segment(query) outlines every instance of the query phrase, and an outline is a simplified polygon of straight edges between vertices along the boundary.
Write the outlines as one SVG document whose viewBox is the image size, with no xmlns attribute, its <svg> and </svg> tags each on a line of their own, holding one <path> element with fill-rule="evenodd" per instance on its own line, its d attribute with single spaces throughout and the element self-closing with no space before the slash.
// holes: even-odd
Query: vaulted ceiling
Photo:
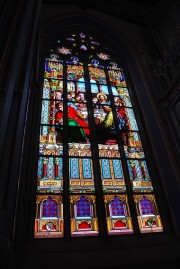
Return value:
<svg viewBox="0 0 180 269">
<path fill-rule="evenodd" d="M 150 26 L 154 19 L 158 14 L 163 7 L 168 1 L 166 0 L 44 0 L 43 3 L 45 4 L 58 5 L 72 5 L 79 6 L 82 10 L 89 9 L 102 12 L 109 15 L 125 20 L 138 25 L 145 26 Z"/>
</svg>

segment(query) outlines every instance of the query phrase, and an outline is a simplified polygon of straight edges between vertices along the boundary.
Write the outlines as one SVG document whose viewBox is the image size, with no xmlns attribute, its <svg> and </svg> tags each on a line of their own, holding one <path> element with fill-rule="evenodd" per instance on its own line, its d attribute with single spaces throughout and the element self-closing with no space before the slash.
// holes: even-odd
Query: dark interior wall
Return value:
<svg viewBox="0 0 180 269">
<path fill-rule="evenodd" d="M 90 8 L 85 9 L 78 5 L 46 5 L 38 1 L 17 1 L 14 20 L 10 21 L 7 10 L 3 13 L 8 23 L 8 28 L 3 37 L 2 50 L 7 51 L 1 57 L 3 64 L 1 79 L 2 112 L 1 117 L 1 173 L 2 177 L 1 186 L 1 202 L 0 206 L 1 222 L 1 231 L 0 244 L 3 257 L 2 268 L 24 267 L 29 268 L 42 266 L 46 268 L 53 264 L 65 268 L 116 268 L 135 264 L 141 266 L 151 261 L 157 263 L 164 260 L 169 261 L 178 258 L 180 228 L 179 209 L 179 182 L 177 165 L 178 161 L 179 129 L 179 105 L 178 74 L 165 84 L 161 77 L 154 76 L 154 71 L 158 59 L 163 60 L 162 50 L 163 46 L 167 46 L 170 39 L 175 36 L 178 25 L 178 1 L 167 1 L 167 5 L 157 19 L 158 23 L 150 24 L 147 28 Z M 127 69 L 127 76 L 130 90 L 134 99 L 134 103 L 137 108 L 137 115 L 140 125 L 143 129 L 142 137 L 149 162 L 156 181 L 155 187 L 161 212 L 164 219 L 166 233 L 161 235 L 141 235 L 137 237 L 113 238 L 104 240 L 91 238 L 58 242 L 57 240 L 33 241 L 33 227 L 35 194 L 38 138 L 40 111 L 39 103 L 41 94 L 44 54 L 50 45 L 51 38 L 59 34 L 82 28 L 86 28 L 113 48 L 117 56 Z M 7 65 L 6 59 L 10 59 L 11 65 Z M 87 265 L 88 257 L 91 257 Z M 163 86 L 167 84 L 167 89 Z"/>
<path fill-rule="evenodd" d="M 172 159 L 174 155 L 174 163 L 180 164 L 180 158 L 179 160 L 180 152 L 180 94 L 180 20 L 179 16 L 180 10 L 180 6 L 179 1 L 168 1 L 166 5 L 163 6 L 159 16 L 157 16 L 150 28 L 150 35 L 153 40 L 157 54 L 155 52 L 156 58 L 152 59 L 152 69 L 156 75 L 157 80 L 160 88 L 159 91 L 152 89 L 154 95 L 156 99 L 161 110 L 163 121 L 168 138 L 171 141 Z"/>
</svg>

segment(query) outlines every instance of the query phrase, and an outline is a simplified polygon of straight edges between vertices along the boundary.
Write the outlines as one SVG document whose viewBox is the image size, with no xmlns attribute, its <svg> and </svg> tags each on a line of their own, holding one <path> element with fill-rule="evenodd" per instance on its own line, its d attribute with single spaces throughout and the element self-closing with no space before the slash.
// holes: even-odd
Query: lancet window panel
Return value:
<svg viewBox="0 0 180 269">
<path fill-rule="evenodd" d="M 93 173 L 92 160 L 89 158 L 69 158 L 69 169 L 70 187 L 70 191 L 73 193 L 84 192 L 88 193 L 92 192 L 91 193 L 95 191 L 94 182 L 94 177 Z"/>
<path fill-rule="evenodd" d="M 47 156 L 49 157 L 40 157 L 38 163 L 38 174 L 37 189 L 38 193 L 51 192 L 58 193 L 62 192 L 63 188 L 63 159 L 58 157 L 51 157 Z"/>
<path fill-rule="evenodd" d="M 145 154 L 143 149 L 142 142 L 140 136 L 138 132 L 133 132 L 129 131 L 129 132 L 124 133 L 123 143 L 125 155 L 127 158 L 136 159 L 140 159 L 145 158 Z M 121 133 L 121 134 L 123 138 L 123 133 Z"/>
<path fill-rule="evenodd" d="M 35 238 L 59 238 L 63 237 L 64 231 L 63 209 L 63 200 L 62 196 L 52 195 L 47 194 L 49 195 L 37 195 L 36 198 L 36 215 L 34 229 L 34 234 Z"/>
<path fill-rule="evenodd" d="M 130 178 L 132 186 L 134 192 L 152 192 L 153 190 L 153 188 L 147 165 L 145 160 L 127 160 L 129 173 Z"/>
<path fill-rule="evenodd" d="M 71 236 L 73 237 L 84 236 L 98 236 L 99 234 L 98 222 L 96 210 L 96 199 L 95 195 L 73 195 L 75 196 L 70 196 L 70 203 L 71 223 Z"/>
<path fill-rule="evenodd" d="M 112 63 L 112 65 L 108 67 L 108 71 L 110 82 L 112 86 L 124 87 L 128 86 L 126 84 L 124 73 L 122 69 L 118 68 L 117 69 L 117 65 L 116 63 Z"/>
<path fill-rule="evenodd" d="M 127 195 L 117 194 L 112 194 L 110 195 L 105 195 L 104 198 L 105 205 L 106 211 L 106 218 L 108 230 L 108 234 L 111 235 L 126 234 L 130 234 L 134 233 L 133 228 L 132 220 L 130 216 L 130 214 L 128 202 Z"/>
<path fill-rule="evenodd" d="M 73 57 L 72 58 L 72 62 L 66 62 L 68 63 L 67 68 L 67 78 L 68 80 L 77 81 L 80 79 L 84 78 L 84 71 L 83 64 L 79 62 L 77 63 L 77 59 L 79 58 Z M 76 64 L 74 64 L 75 62 Z"/>
<path fill-rule="evenodd" d="M 45 78 L 62 78 L 63 76 L 63 68 L 62 61 L 58 60 L 59 58 L 59 56 L 54 54 L 52 54 L 51 57 L 52 58 L 46 59 L 45 64 L 45 75 L 44 73 Z"/>
<path fill-rule="evenodd" d="M 134 195 L 134 200 L 137 208 L 138 216 L 138 221 L 140 228 L 141 233 L 161 232 L 162 230 L 162 223 L 161 218 L 159 214 L 155 198 L 156 197 L 152 194 L 146 194 L 142 195 Z"/>
<path fill-rule="evenodd" d="M 121 160 L 115 159 L 100 159 L 101 174 L 103 190 L 104 193 L 111 192 L 124 192 L 126 191 L 126 187 L 125 183 L 124 178 L 122 167 Z"/>
</svg>

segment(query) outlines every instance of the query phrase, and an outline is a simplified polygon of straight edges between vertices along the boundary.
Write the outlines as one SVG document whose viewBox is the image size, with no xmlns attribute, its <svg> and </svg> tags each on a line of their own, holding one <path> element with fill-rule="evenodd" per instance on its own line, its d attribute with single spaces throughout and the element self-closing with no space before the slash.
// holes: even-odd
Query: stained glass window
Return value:
<svg viewBox="0 0 180 269">
<path fill-rule="evenodd" d="M 99 236 L 99 234 L 118 235 L 137 233 L 162 232 L 163 228 L 157 205 L 152 182 L 153 175 L 151 174 L 142 143 L 139 127 L 136 117 L 132 99 L 124 69 L 116 63 L 113 52 L 91 35 L 85 32 L 80 32 L 58 37 L 54 42 L 53 52 L 45 60 L 44 79 L 42 97 L 37 178 L 36 213 L 34 238 L 47 238 L 64 237 L 64 230 L 66 235 L 74 237 Z M 64 227 L 70 227 L 69 231 Z"/>
</svg>

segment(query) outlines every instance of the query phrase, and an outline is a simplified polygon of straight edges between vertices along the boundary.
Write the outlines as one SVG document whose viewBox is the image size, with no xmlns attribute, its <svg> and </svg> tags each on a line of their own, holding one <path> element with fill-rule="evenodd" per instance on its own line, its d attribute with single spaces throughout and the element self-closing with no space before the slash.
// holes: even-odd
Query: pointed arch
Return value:
<svg viewBox="0 0 180 269">
<path fill-rule="evenodd" d="M 109 47 L 88 31 L 75 31 L 60 35 L 52 38 L 49 54 L 45 60 L 44 83 L 42 98 L 42 108 L 40 128 L 39 163 L 37 189 L 38 195 L 50 192 L 59 196 L 64 202 L 63 209 L 71 218 L 63 220 L 63 215 L 59 218 L 65 227 L 71 221 L 71 236 L 87 236 L 92 235 L 97 236 L 102 228 L 110 235 L 142 232 L 163 231 L 161 219 L 157 210 L 152 221 L 144 219 L 142 213 L 138 211 L 138 206 L 135 211 L 136 196 L 142 193 L 151 195 L 156 203 L 154 191 L 138 125 L 131 95 L 125 73 L 125 69 L 121 67 L 122 56 L 118 58 Z M 115 196 L 110 202 L 106 202 L 108 195 Z M 47 230 L 47 235 L 54 232 Z M 124 202 L 120 197 L 126 197 Z M 154 225 L 147 226 L 146 222 Z M 35 221 L 41 221 L 41 217 Z"/>
</svg>

